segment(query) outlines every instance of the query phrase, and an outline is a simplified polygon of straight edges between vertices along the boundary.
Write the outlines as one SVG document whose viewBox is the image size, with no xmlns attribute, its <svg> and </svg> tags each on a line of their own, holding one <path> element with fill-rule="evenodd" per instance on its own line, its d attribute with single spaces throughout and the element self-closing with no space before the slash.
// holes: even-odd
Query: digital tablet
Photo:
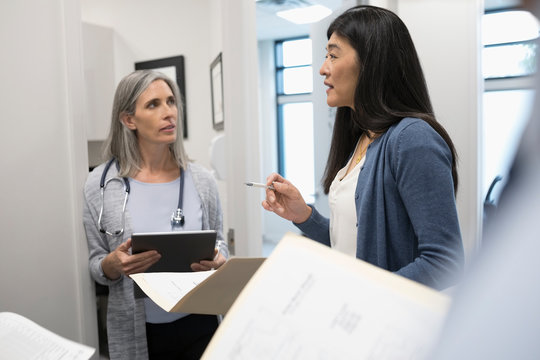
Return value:
<svg viewBox="0 0 540 360">
<path fill-rule="evenodd" d="M 144 233 L 136 233 L 132 234 L 132 253 L 134 254 L 150 250 L 157 250 L 161 255 L 161 259 L 145 271 L 148 272 L 191 272 L 190 264 L 204 260 L 213 260 L 217 234 L 215 230 L 202 230 L 200 231 L 166 232 Z"/>
</svg>

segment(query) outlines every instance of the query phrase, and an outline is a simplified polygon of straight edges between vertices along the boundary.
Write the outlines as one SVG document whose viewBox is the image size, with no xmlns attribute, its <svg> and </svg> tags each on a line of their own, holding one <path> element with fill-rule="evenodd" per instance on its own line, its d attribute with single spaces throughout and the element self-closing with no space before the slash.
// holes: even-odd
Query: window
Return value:
<svg viewBox="0 0 540 360">
<path fill-rule="evenodd" d="M 313 107 L 311 97 L 313 84 L 311 39 L 306 38 L 279 41 L 275 43 L 276 65 L 276 84 L 278 127 L 278 172 L 294 184 L 301 192 L 306 202 L 313 203 L 315 190 L 314 171 L 313 117 Z"/>
<path fill-rule="evenodd" d="M 532 14 L 526 11 L 518 10 L 507 11 L 488 13 L 483 17 L 483 74 L 485 79 L 502 78 L 521 76 L 526 76 L 535 73 L 536 58 L 536 51 L 537 45 L 535 39 L 538 39 L 538 21 Z"/>
<path fill-rule="evenodd" d="M 485 80 L 483 132 L 483 181 L 481 186 L 485 197 L 491 184 L 497 176 L 501 176 L 504 182 L 518 145 L 524 128 L 529 118 L 534 96 L 534 85 L 532 76 L 536 71 L 537 41 L 540 29 L 538 21 L 531 13 L 521 10 L 503 10 L 505 11 L 488 12 L 484 15 L 482 24 L 483 44 L 483 75 Z M 491 199 L 496 200 L 497 195 L 502 186 L 497 186 Z"/>
</svg>

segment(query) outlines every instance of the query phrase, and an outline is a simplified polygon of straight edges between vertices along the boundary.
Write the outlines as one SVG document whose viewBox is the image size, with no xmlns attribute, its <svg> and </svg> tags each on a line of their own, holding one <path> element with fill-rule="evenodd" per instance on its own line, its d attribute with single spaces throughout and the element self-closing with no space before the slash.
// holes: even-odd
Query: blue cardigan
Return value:
<svg viewBox="0 0 540 360">
<path fill-rule="evenodd" d="M 452 155 L 445 141 L 428 123 L 420 119 L 404 118 L 375 140 L 368 148 L 365 163 L 359 175 L 355 196 L 357 219 L 357 248 L 356 257 L 365 261 L 436 289 L 443 289 L 455 283 L 463 268 L 464 254 L 457 214 L 451 169 Z M 295 225 L 312 239 L 330 246 L 329 221 L 314 208 L 310 218 L 303 223 Z"/>
</svg>

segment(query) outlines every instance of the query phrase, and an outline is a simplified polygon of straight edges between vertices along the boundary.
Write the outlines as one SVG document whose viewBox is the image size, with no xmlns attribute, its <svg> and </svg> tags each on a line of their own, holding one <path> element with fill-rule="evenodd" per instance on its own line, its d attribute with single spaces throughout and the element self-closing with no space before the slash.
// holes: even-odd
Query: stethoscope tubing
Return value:
<svg viewBox="0 0 540 360">
<path fill-rule="evenodd" d="M 115 162 L 116 158 L 112 158 L 106 165 L 101 177 L 100 182 L 100 191 L 101 205 L 98 220 L 99 231 L 105 234 L 112 236 L 119 236 L 123 234 L 125 227 L 125 213 L 129 192 L 130 194 L 130 185 L 129 180 L 125 177 L 121 178 L 115 177 L 106 180 L 106 176 L 111 166 Z M 105 199 L 104 197 L 106 185 L 112 181 L 122 181 L 125 193 L 122 210 L 122 224 L 121 229 L 113 232 L 107 231 L 102 224 L 102 215 L 103 217 Z"/>
<path fill-rule="evenodd" d="M 124 233 L 125 225 L 125 215 L 128 197 L 130 193 L 130 183 L 128 177 L 114 177 L 107 180 L 106 176 L 111 166 L 117 159 L 113 158 L 105 165 L 100 181 L 100 192 L 101 204 L 98 220 L 99 232 L 112 236 L 119 236 Z M 113 232 L 107 231 L 102 224 L 102 220 L 104 209 L 105 197 L 104 199 L 106 185 L 112 181 L 122 181 L 125 194 L 122 209 L 122 224 L 121 229 Z M 180 169 L 180 184 L 178 206 L 177 210 L 174 211 L 171 217 L 171 224 L 172 228 L 183 226 L 185 219 L 182 208 L 183 204 L 184 176 L 182 169 Z"/>
</svg>

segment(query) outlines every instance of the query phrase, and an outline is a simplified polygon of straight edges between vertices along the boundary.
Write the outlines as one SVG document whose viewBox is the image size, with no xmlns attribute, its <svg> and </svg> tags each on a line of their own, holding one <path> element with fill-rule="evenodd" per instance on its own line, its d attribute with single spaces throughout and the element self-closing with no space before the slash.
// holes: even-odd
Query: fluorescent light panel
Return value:
<svg viewBox="0 0 540 360">
<path fill-rule="evenodd" d="M 316 22 L 326 17 L 332 13 L 330 9 L 324 6 L 320 5 L 314 5 L 306 7 L 298 8 L 282 11 L 277 12 L 276 15 L 284 19 L 297 24 L 307 24 Z"/>
</svg>

